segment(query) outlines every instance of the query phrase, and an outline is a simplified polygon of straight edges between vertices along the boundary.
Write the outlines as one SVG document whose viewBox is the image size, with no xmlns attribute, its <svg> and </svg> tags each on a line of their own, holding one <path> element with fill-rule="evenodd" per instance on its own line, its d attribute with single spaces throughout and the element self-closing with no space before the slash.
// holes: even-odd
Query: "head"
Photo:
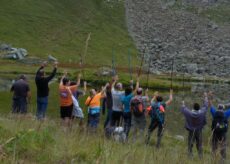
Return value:
<svg viewBox="0 0 230 164">
<path fill-rule="evenodd" d="M 200 105 L 198 103 L 194 103 L 193 107 L 194 109 L 195 110 L 199 110 L 200 109 Z"/>
<path fill-rule="evenodd" d="M 122 83 L 118 83 L 115 85 L 115 89 L 118 90 L 122 90 L 123 86 L 122 88 Z"/>
<path fill-rule="evenodd" d="M 156 99 L 157 102 L 162 102 L 163 101 L 163 97 L 161 96 L 157 96 Z"/>
<path fill-rule="evenodd" d="M 72 81 L 70 82 L 70 86 L 78 84 L 76 82 Z"/>
<path fill-rule="evenodd" d="M 44 77 L 45 76 L 45 72 L 42 68 L 38 73 L 40 77 Z"/>
<path fill-rule="evenodd" d="M 143 89 L 142 88 L 138 88 L 136 92 L 137 94 L 138 95 L 142 95 Z"/>
<path fill-rule="evenodd" d="M 25 75 L 23 74 L 19 76 L 19 79 L 26 81 L 27 81 L 27 79 Z"/>
<path fill-rule="evenodd" d="M 218 110 L 224 110 L 224 105 L 222 104 L 218 104 Z"/>
<path fill-rule="evenodd" d="M 131 87 L 127 87 L 125 90 L 125 96 L 127 96 L 132 93 L 132 88 Z"/>
<path fill-rule="evenodd" d="M 70 84 L 70 80 L 68 78 L 64 78 L 63 81 L 62 81 L 64 86 L 69 86 Z"/>
<path fill-rule="evenodd" d="M 91 89 L 89 92 L 91 97 L 96 95 L 96 90 L 95 89 Z"/>
</svg>

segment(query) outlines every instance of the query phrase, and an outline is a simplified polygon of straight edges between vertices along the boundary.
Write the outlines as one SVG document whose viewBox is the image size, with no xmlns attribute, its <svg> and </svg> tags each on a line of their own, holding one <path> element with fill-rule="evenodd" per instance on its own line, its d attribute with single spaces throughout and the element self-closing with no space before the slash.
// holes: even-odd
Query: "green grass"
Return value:
<svg viewBox="0 0 230 164">
<path fill-rule="evenodd" d="M 88 51 L 86 58 L 86 63 L 101 65 L 111 65 L 112 53 L 114 49 L 115 61 L 117 65 L 123 65 L 128 63 L 128 49 L 130 49 L 133 59 L 136 59 L 137 51 L 132 40 L 128 34 L 125 19 L 124 1 L 113 1 L 107 2 L 103 0 L 69 0 L 65 1 L 59 0 L 42 0 L 38 1 L 34 0 L 24 0 L 20 1 L 16 0 L 2 0 L 0 7 L 0 42 L 10 43 L 15 47 L 21 47 L 26 48 L 31 56 L 37 56 L 46 59 L 49 53 L 56 57 L 62 62 L 68 62 L 70 61 L 78 63 L 80 61 L 80 57 L 84 52 L 86 39 L 89 33 L 91 33 L 91 38 L 89 42 Z M 135 65 L 137 61 L 133 61 Z"/>
<path fill-rule="evenodd" d="M 195 150 L 194 151 L 194 159 L 190 161 L 187 157 L 187 145 L 185 141 L 176 140 L 166 129 L 162 142 L 162 147 L 158 150 L 154 147 L 156 137 L 154 132 L 149 146 L 144 145 L 144 134 L 142 134 L 142 140 L 138 140 L 133 143 L 131 139 L 129 144 L 123 144 L 107 139 L 104 137 L 102 128 L 100 127 L 97 134 L 89 134 L 85 131 L 81 131 L 75 122 L 71 130 L 66 130 L 59 125 L 59 120 L 48 120 L 42 123 L 34 120 L 29 117 L 25 118 L 20 118 L 9 116 L 5 116 L 5 118 L 1 118 L 0 123 L 0 131 L 1 137 L 0 142 L 2 146 L 2 151 L 0 155 L 0 159 L 1 163 L 72 163 L 109 163 L 113 164 L 122 163 L 132 163 L 136 164 L 143 163 L 212 163 L 208 138 L 208 132 L 204 130 L 204 159 L 200 161 Z"/>
</svg>

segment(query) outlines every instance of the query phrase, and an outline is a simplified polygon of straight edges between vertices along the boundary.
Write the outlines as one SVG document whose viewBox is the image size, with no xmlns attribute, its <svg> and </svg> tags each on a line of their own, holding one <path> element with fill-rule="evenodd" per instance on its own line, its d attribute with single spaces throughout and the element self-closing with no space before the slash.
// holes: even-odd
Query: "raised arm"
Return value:
<svg viewBox="0 0 230 164">
<path fill-rule="evenodd" d="M 53 70 L 51 74 L 51 75 L 46 78 L 48 81 L 52 80 L 56 74 L 57 70 L 58 62 L 55 61 L 53 66 Z"/>
<path fill-rule="evenodd" d="M 166 105 L 170 105 L 173 99 L 173 90 L 171 88 L 170 91 L 169 100 L 166 101 Z"/>
<path fill-rule="evenodd" d="M 210 111 L 210 112 L 213 118 L 215 116 L 216 110 L 214 106 L 212 105 L 211 104 Z"/>
<path fill-rule="evenodd" d="M 77 83 L 77 84 L 75 85 L 80 86 L 81 76 L 81 74 L 78 74 Z"/>
<path fill-rule="evenodd" d="M 139 88 L 139 76 L 137 79 L 135 88 L 133 92 L 135 94 L 136 93 L 138 88 Z"/>
<path fill-rule="evenodd" d="M 61 78 L 59 85 L 60 86 L 64 85 L 63 84 L 63 79 L 67 76 L 67 72 L 66 70 Z"/>
<path fill-rule="evenodd" d="M 114 90 L 115 83 L 117 82 L 118 78 L 118 76 L 116 74 L 115 77 L 114 75 L 112 79 L 111 90 Z"/>
<path fill-rule="evenodd" d="M 157 91 L 155 91 L 153 96 L 151 100 L 151 103 L 156 102 L 156 99 L 159 94 L 159 92 Z"/>
</svg>

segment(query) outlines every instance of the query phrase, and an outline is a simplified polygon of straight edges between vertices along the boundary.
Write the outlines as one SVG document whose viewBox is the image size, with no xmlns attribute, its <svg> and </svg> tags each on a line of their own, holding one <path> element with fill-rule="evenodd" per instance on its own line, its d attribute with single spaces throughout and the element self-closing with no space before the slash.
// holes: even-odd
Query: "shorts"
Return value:
<svg viewBox="0 0 230 164">
<path fill-rule="evenodd" d="M 72 118 L 73 105 L 69 105 L 71 106 L 61 106 L 60 109 L 60 114 L 62 119 L 67 118 L 65 117 L 70 118 Z"/>
</svg>

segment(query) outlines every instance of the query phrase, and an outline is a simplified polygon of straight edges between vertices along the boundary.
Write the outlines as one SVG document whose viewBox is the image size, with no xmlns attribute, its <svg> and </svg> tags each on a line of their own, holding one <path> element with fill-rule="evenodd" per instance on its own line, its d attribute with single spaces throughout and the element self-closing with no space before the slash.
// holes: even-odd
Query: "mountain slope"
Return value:
<svg viewBox="0 0 230 164">
<path fill-rule="evenodd" d="M 89 42 L 87 57 L 87 63 L 100 64 L 111 64 L 112 50 L 114 49 L 115 58 L 117 63 L 122 64 L 127 63 L 127 53 L 129 47 L 131 51 L 131 54 L 136 56 L 136 51 L 133 43 L 128 34 L 125 21 L 124 3 L 116 0 L 107 2 L 103 0 L 69 0 L 65 1 L 59 0 L 42 0 L 38 1 L 32 0 L 10 0 L 12 1 L 2 0 L 0 7 L 0 42 L 9 43 L 16 47 L 22 47 L 27 49 L 30 55 L 46 58 L 48 54 L 52 54 L 60 60 L 65 62 L 68 61 L 79 62 L 81 53 L 84 53 L 86 39 L 89 33 L 91 33 L 91 39 Z"/>
</svg>

